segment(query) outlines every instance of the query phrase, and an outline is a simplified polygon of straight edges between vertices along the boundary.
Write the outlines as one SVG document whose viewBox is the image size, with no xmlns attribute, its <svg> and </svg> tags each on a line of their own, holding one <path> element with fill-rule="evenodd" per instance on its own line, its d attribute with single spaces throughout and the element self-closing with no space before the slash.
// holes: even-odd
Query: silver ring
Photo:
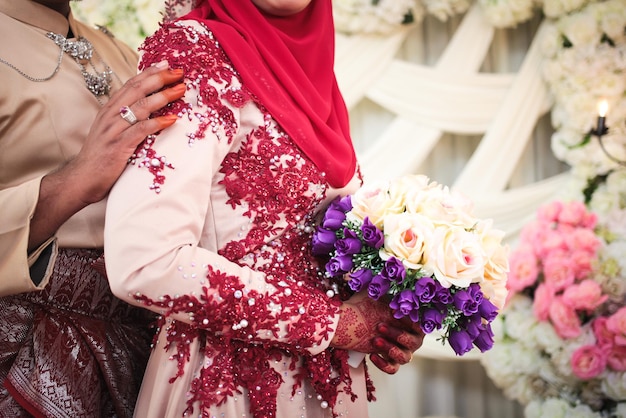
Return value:
<svg viewBox="0 0 626 418">
<path fill-rule="evenodd" d="M 119 113 L 122 118 L 127 121 L 130 125 L 134 125 L 138 120 L 136 116 L 128 106 L 124 106 L 120 109 Z"/>
</svg>

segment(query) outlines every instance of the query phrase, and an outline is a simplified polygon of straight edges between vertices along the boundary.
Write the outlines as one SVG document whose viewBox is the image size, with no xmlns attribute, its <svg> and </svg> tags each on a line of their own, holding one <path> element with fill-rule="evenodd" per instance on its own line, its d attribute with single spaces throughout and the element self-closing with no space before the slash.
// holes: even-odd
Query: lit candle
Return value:
<svg viewBox="0 0 626 418">
<path fill-rule="evenodd" d="M 608 102 L 605 98 L 599 102 L 598 107 L 598 115 L 597 126 L 596 131 L 597 135 L 603 135 L 609 130 L 605 125 L 606 116 L 608 109 Z"/>
</svg>

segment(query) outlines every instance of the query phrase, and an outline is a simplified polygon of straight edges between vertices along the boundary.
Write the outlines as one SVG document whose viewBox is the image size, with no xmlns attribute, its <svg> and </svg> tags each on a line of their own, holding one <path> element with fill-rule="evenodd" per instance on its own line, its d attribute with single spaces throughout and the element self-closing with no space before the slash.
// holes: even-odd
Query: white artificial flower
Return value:
<svg viewBox="0 0 626 418">
<path fill-rule="evenodd" d="M 543 0 L 543 9 L 546 16 L 553 18 L 557 18 L 579 9 L 586 4 L 589 0 Z"/>
<path fill-rule="evenodd" d="M 447 21 L 451 17 L 464 13 L 469 7 L 471 3 L 467 0 L 421 0 L 424 5 L 427 12 L 442 21 Z"/>
<path fill-rule="evenodd" d="M 528 20 L 532 17 L 535 5 L 533 0 L 478 0 L 487 20 L 493 25 L 501 28 L 510 27 L 514 27 L 520 23 Z"/>
<path fill-rule="evenodd" d="M 606 375 L 601 384 L 602 391 L 610 398 L 614 400 L 618 400 L 623 401 L 626 399 L 626 372 L 620 372 L 608 371 Z"/>
</svg>

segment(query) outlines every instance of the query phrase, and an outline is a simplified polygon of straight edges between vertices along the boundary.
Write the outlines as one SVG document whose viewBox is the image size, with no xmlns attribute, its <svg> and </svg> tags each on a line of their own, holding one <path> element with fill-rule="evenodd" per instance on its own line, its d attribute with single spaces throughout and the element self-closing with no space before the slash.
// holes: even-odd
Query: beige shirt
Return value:
<svg viewBox="0 0 626 418">
<path fill-rule="evenodd" d="M 86 26 L 76 21 L 70 15 L 69 22 L 60 14 L 32 1 L 0 0 L 0 78 L 0 295 L 36 290 L 45 286 L 55 257 L 51 256 L 46 275 L 37 288 L 31 280 L 29 269 L 45 245 L 73 248 L 103 248 L 104 201 L 88 206 L 68 220 L 52 239 L 29 257 L 27 250 L 30 220 L 36 207 L 42 176 L 61 166 L 77 154 L 102 103 L 109 99 L 101 95 L 100 101 L 88 90 L 79 66 L 69 54 L 63 54 L 58 72 L 48 80 L 40 82 L 29 80 L 26 76 L 36 79 L 48 78 L 53 73 L 60 58 L 60 48 L 46 36 L 47 31 L 66 35 L 70 26 L 74 35 L 86 37 L 95 46 L 92 60 L 99 72 L 103 71 L 103 61 L 113 70 L 113 90 L 119 89 L 124 81 L 136 74 L 137 54 L 128 47 L 100 31 Z"/>
</svg>

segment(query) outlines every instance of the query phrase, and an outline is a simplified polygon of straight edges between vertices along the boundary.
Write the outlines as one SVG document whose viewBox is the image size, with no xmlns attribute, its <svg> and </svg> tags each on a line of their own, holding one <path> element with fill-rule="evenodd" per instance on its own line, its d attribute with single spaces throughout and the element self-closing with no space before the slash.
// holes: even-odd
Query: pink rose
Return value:
<svg viewBox="0 0 626 418">
<path fill-rule="evenodd" d="M 599 346 L 603 347 L 610 346 L 614 345 L 614 339 L 615 335 L 609 330 L 606 325 L 608 318 L 601 316 L 594 319 L 592 323 L 592 327 L 594 335 Z"/>
<path fill-rule="evenodd" d="M 573 309 L 578 310 L 583 310 L 592 311 L 605 302 L 608 297 L 607 295 L 603 295 L 601 286 L 596 282 L 592 280 L 585 280 L 577 284 L 574 284 L 567 288 L 565 290 L 562 295 L 562 299 L 564 303 Z"/>
<path fill-rule="evenodd" d="M 543 240 L 535 243 L 536 249 L 540 255 L 550 256 L 554 252 L 565 252 L 567 249 L 567 236 L 560 231 L 554 229 L 550 229 L 545 231 L 543 235 Z"/>
<path fill-rule="evenodd" d="M 607 356 L 606 351 L 596 346 L 590 345 L 578 348 L 573 354 L 571 360 L 572 371 L 578 378 L 585 380 L 591 379 L 601 374 L 605 370 L 607 363 Z"/>
<path fill-rule="evenodd" d="M 567 253 L 558 251 L 551 254 L 544 260 L 544 272 L 545 282 L 552 286 L 555 291 L 557 292 L 573 284 L 575 280 L 575 275 L 570 256 Z"/>
<path fill-rule="evenodd" d="M 539 256 L 541 255 L 540 250 L 539 252 L 540 245 L 544 240 L 544 236 L 547 230 L 547 226 L 536 221 L 529 223 L 524 227 L 520 233 L 520 245 L 528 245 L 534 250 L 536 255 Z"/>
<path fill-rule="evenodd" d="M 555 293 L 552 287 L 544 283 L 539 285 L 535 291 L 533 306 L 533 311 L 535 316 L 541 321 L 546 321 L 549 316 L 549 309 L 553 299 L 554 299 Z"/>
<path fill-rule="evenodd" d="M 598 218 L 597 214 L 592 212 L 587 212 L 584 218 L 581 222 L 581 226 L 592 230 L 596 227 Z"/>
<path fill-rule="evenodd" d="M 622 307 L 616 312 L 607 319 L 606 325 L 607 329 L 615 335 L 614 340 L 614 344 L 622 346 L 626 346 L 626 307 Z"/>
<path fill-rule="evenodd" d="M 525 288 L 534 285 L 538 276 L 539 271 L 538 266 L 538 262 L 535 256 L 533 248 L 528 245 L 521 246 L 512 253 L 509 262 L 509 272 L 507 280 L 507 288 L 514 292 L 519 292 Z"/>
<path fill-rule="evenodd" d="M 574 228 L 571 232 L 567 234 L 567 243 L 569 248 L 574 251 L 577 250 L 584 250 L 588 252 L 593 255 L 595 255 L 598 249 L 602 245 L 600 240 L 593 230 L 589 229 L 579 228 Z"/>
<path fill-rule="evenodd" d="M 549 317 L 558 335 L 562 338 L 566 339 L 578 337 L 581 333 L 581 323 L 579 318 L 575 311 L 564 303 L 560 297 L 555 297 L 549 307 Z"/>
<path fill-rule="evenodd" d="M 575 226 L 582 225 L 586 221 L 588 212 L 586 207 L 584 203 L 580 201 L 572 201 L 562 206 L 562 209 L 558 215 L 558 222 L 567 224 Z"/>
<path fill-rule="evenodd" d="M 609 351 L 608 349 L 607 358 L 607 363 L 609 367 L 613 370 L 620 372 L 626 371 L 626 346 L 613 345 Z"/>
<path fill-rule="evenodd" d="M 537 212 L 537 219 L 542 222 L 549 223 L 557 222 L 559 218 L 559 215 L 563 208 L 563 203 L 559 201 L 553 201 L 539 208 Z"/>
<path fill-rule="evenodd" d="M 572 268 L 576 280 L 580 280 L 585 278 L 589 276 L 593 269 L 593 263 L 596 259 L 596 253 L 591 253 L 585 250 L 582 249 L 574 251 L 570 254 L 572 264 Z"/>
</svg>

